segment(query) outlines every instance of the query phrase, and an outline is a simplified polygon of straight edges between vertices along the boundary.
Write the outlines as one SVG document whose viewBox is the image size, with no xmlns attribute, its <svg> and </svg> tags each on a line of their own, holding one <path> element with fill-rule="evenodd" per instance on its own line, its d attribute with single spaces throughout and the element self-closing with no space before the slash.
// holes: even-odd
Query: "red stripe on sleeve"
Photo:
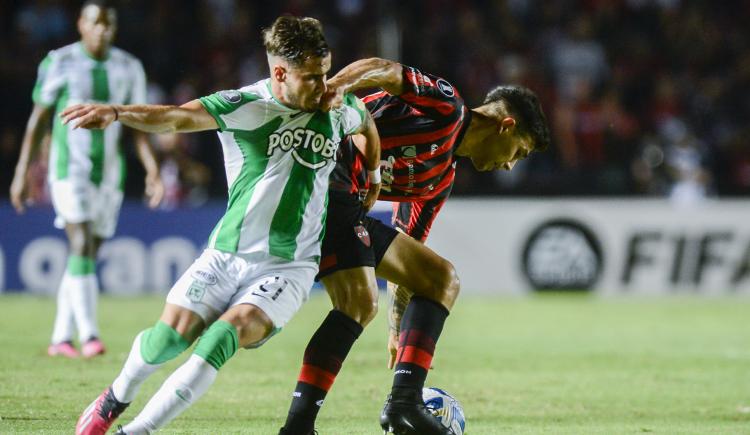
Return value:
<svg viewBox="0 0 750 435">
<path fill-rule="evenodd" d="M 428 97 L 414 95 L 413 93 L 405 93 L 399 96 L 401 99 L 410 104 L 413 104 L 418 106 L 434 108 L 436 110 L 442 115 L 446 116 L 452 114 L 456 109 L 454 105 L 448 102 L 438 100 Z"/>
<path fill-rule="evenodd" d="M 366 96 L 361 99 L 365 104 L 366 104 L 372 101 L 385 97 L 388 93 L 384 91 L 380 91 Z"/>
</svg>

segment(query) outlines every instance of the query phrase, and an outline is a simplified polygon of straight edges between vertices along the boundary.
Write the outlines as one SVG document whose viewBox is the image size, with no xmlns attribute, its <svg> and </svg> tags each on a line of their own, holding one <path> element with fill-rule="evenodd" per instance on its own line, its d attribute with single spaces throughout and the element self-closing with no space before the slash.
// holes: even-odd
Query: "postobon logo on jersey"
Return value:
<svg viewBox="0 0 750 435">
<path fill-rule="evenodd" d="M 324 135 L 313 130 L 305 128 L 292 129 L 277 133 L 270 134 L 267 155 L 271 156 L 277 148 L 284 152 L 291 151 L 295 160 L 302 165 L 312 169 L 318 169 L 324 167 L 330 159 L 334 159 L 338 144 Z M 310 150 L 303 156 L 299 150 Z"/>
</svg>

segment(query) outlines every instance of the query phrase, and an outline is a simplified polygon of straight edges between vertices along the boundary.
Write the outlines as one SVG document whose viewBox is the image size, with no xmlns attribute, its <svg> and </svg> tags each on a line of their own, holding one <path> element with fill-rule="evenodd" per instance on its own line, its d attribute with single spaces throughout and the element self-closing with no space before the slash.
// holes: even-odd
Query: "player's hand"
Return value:
<svg viewBox="0 0 750 435">
<path fill-rule="evenodd" d="M 112 105 L 92 104 L 78 104 L 65 109 L 60 115 L 64 124 L 73 123 L 73 129 L 81 128 L 90 129 L 104 129 L 114 122 L 117 114 L 116 110 Z"/>
<path fill-rule="evenodd" d="M 388 369 L 391 370 L 394 368 L 398 352 L 399 336 L 398 332 L 392 329 L 391 329 L 389 333 L 388 342 L 388 346 L 387 344 L 389 354 Z"/>
<path fill-rule="evenodd" d="M 154 209 L 161 203 L 165 193 L 165 187 L 159 174 L 147 174 L 145 181 L 145 194 L 148 199 L 147 203 L 149 208 Z"/>
<path fill-rule="evenodd" d="M 371 183 L 370 184 L 369 188 L 362 202 L 363 208 L 367 211 L 371 210 L 376 202 L 380 192 L 382 184 L 380 183 L 375 184 Z"/>
<path fill-rule="evenodd" d="M 326 84 L 327 88 L 326 92 L 322 95 L 320 105 L 320 110 L 326 112 L 341 107 L 343 103 L 343 99 L 345 92 L 345 87 L 338 85 L 334 80 L 329 80 Z"/>
<path fill-rule="evenodd" d="M 25 212 L 25 204 L 28 198 L 28 185 L 25 174 L 16 173 L 10 187 L 10 198 L 13 206 L 18 213 L 21 214 Z"/>
</svg>

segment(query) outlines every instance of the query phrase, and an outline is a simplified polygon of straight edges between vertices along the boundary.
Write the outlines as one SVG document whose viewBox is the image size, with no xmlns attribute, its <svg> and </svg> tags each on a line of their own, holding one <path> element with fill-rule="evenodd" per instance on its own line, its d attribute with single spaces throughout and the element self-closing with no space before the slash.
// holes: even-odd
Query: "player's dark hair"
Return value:
<svg viewBox="0 0 750 435">
<path fill-rule="evenodd" d="M 297 17 L 285 15 L 277 18 L 271 26 L 262 30 L 265 49 L 269 54 L 281 57 L 294 65 L 301 65 L 309 57 L 324 57 L 331 51 L 323 34 L 322 24 L 317 19 L 308 17 Z"/>
<path fill-rule="evenodd" d="M 517 122 L 516 126 L 522 133 L 526 133 L 530 135 L 533 141 L 534 150 L 543 150 L 547 148 L 551 141 L 549 129 L 546 117 L 542 109 L 538 98 L 534 92 L 529 89 L 522 86 L 512 85 L 503 85 L 493 88 L 486 96 L 484 102 L 485 105 L 497 102 L 503 102 L 510 113 L 515 116 Z"/>
<path fill-rule="evenodd" d="M 83 10 L 89 6 L 96 6 L 102 9 L 116 9 L 114 1 L 110 0 L 87 0 L 82 4 L 81 10 Z"/>
</svg>

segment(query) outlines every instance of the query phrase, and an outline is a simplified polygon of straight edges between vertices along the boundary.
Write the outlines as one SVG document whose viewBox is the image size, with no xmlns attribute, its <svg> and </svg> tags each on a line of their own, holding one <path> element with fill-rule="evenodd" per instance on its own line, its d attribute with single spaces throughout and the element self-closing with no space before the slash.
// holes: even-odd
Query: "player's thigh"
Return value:
<svg viewBox="0 0 750 435">
<path fill-rule="evenodd" d="M 70 244 L 71 252 L 75 255 L 90 255 L 93 242 L 92 222 L 93 216 L 91 205 L 95 196 L 95 187 L 87 180 L 72 178 L 62 180 L 57 180 L 50 182 L 50 194 L 56 215 L 54 222 L 56 227 L 65 230 Z"/>
<path fill-rule="evenodd" d="M 91 202 L 95 199 L 95 187 L 87 180 L 72 177 L 61 180 L 54 180 L 49 183 L 50 189 L 50 195 L 53 207 L 56 213 L 55 226 L 62 230 L 66 224 L 83 222 L 92 220 Z"/>
<path fill-rule="evenodd" d="M 96 192 L 96 201 L 91 205 L 92 211 L 92 229 L 95 235 L 103 239 L 111 238 L 115 232 L 119 215 L 123 200 L 123 193 L 118 187 L 109 185 L 101 185 Z"/>
<path fill-rule="evenodd" d="M 70 251 L 72 255 L 95 257 L 97 249 L 96 237 L 94 235 L 92 229 L 91 221 L 83 221 L 85 222 L 73 223 L 66 223 L 64 227 L 66 235 L 69 241 Z"/>
<path fill-rule="evenodd" d="M 227 309 L 229 303 L 239 287 L 239 276 L 242 272 L 242 263 L 235 255 L 212 249 L 206 249 L 183 274 L 172 287 L 168 293 L 166 301 L 168 305 L 173 305 L 189 311 L 200 317 L 205 325 L 210 325 L 222 313 Z"/>
<path fill-rule="evenodd" d="M 182 306 L 166 303 L 159 320 L 172 328 L 186 340 L 191 343 L 199 336 L 205 328 L 206 324 L 202 317 L 196 313 Z"/>
<path fill-rule="evenodd" d="M 376 270 L 378 276 L 398 285 L 407 287 L 416 294 L 436 300 L 443 300 L 446 296 L 446 292 L 457 292 L 458 281 L 453 265 L 448 261 L 423 244 L 404 234 L 399 233 L 390 244 Z"/>
<path fill-rule="evenodd" d="M 321 279 L 338 271 L 343 270 L 362 267 L 375 267 L 376 263 L 375 255 L 373 251 L 372 239 L 367 227 L 366 217 L 363 220 L 363 212 L 361 203 L 352 196 L 331 194 L 333 198 L 329 201 L 325 236 L 322 242 L 321 251 L 321 259 L 317 279 Z"/>
<path fill-rule="evenodd" d="M 253 263 L 254 272 L 243 274 L 238 290 L 230 300 L 227 314 L 231 314 L 231 323 L 238 327 L 242 347 L 256 347 L 261 345 L 284 327 L 299 310 L 304 302 L 308 299 L 317 271 L 317 264 L 312 261 L 289 261 L 270 256 L 267 260 Z M 237 307 L 241 305 L 248 305 L 257 307 L 259 311 L 251 307 Z M 221 315 L 224 320 L 227 315 Z"/>
<path fill-rule="evenodd" d="M 323 278 L 322 281 L 335 309 L 341 311 L 362 325 L 369 323 L 377 312 L 378 290 L 374 267 L 362 266 L 337 271 Z"/>
</svg>

